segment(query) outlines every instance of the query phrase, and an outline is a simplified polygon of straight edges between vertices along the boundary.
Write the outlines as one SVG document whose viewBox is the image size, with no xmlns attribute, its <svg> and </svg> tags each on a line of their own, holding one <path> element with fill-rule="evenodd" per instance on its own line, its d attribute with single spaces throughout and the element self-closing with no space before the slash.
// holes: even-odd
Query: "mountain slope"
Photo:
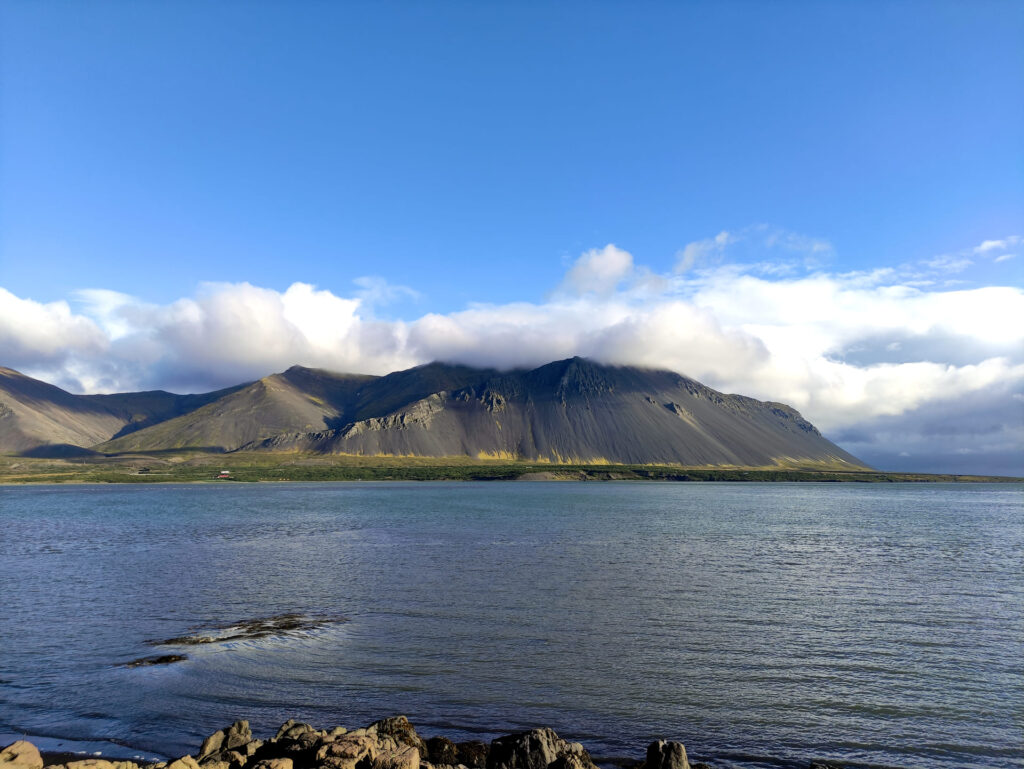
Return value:
<svg viewBox="0 0 1024 769">
<path fill-rule="evenodd" d="M 156 391 L 110 395 L 76 395 L 8 368 L 0 367 L 0 453 L 68 454 L 83 453 L 85 449 L 113 437 L 186 412 L 225 395 L 236 388 L 199 395 L 178 395 L 162 391 Z"/>
<path fill-rule="evenodd" d="M 190 412 L 96 446 L 97 450 L 110 453 L 190 448 L 225 451 L 284 432 L 321 430 L 336 426 L 343 412 L 351 407 L 360 388 L 377 377 L 341 374 L 295 366 L 282 373 L 265 377 Z"/>
<path fill-rule="evenodd" d="M 326 431 L 401 409 L 440 390 L 462 388 L 496 372 L 465 367 L 433 363 L 379 377 L 338 373 L 295 366 L 282 373 L 269 376 L 190 413 L 95 447 L 104 452 L 148 451 L 189 448 L 228 451 L 284 433 L 298 433 Z"/>
<path fill-rule="evenodd" d="M 98 403 L 88 401 L 54 386 L 31 378 L 11 369 L 0 367 L 0 451 L 18 453 L 35 450 L 43 446 L 61 447 L 65 450 L 75 447 L 90 446 L 108 438 L 124 426 L 125 421 Z"/>
<path fill-rule="evenodd" d="M 531 370 L 506 373 L 480 372 L 476 381 L 454 390 L 438 390 L 392 410 L 361 410 L 362 418 L 335 429 L 275 436 L 247 447 L 269 450 L 293 450 L 368 455 L 469 456 L 514 458 L 558 462 L 671 463 L 690 465 L 814 465 L 865 467 L 859 460 L 831 443 L 789 406 L 733 395 L 724 395 L 673 372 L 601 365 L 576 357 Z"/>
</svg>

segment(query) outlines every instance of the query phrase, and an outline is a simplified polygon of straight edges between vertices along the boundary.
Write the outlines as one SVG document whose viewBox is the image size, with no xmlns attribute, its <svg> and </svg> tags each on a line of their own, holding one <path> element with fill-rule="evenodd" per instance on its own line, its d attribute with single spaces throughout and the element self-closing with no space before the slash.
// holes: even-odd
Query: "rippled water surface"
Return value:
<svg viewBox="0 0 1024 769">
<path fill-rule="evenodd" d="M 902 767 L 1020 767 L 1024 742 L 1024 514 L 1021 485 L 526 483 L 249 485 L 0 487 L 0 731 L 114 741 L 166 755 L 195 751 L 202 736 L 238 718 L 249 718 L 258 734 L 294 716 L 321 725 L 359 726 L 386 715 L 407 713 L 423 735 L 480 738 L 546 724 L 605 758 L 638 757 L 653 737 L 680 739 L 693 756 L 720 766 L 806 766 L 811 759 Z M 349 619 L 295 632 L 170 649 L 188 655 L 186 662 L 128 669 L 120 663 L 169 650 L 146 642 L 288 611 Z"/>
</svg>

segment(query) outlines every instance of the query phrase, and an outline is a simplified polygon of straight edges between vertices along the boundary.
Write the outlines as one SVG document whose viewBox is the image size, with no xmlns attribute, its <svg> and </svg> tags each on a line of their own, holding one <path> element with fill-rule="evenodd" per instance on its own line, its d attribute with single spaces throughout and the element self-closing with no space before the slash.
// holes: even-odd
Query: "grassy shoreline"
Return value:
<svg viewBox="0 0 1024 769">
<path fill-rule="evenodd" d="M 792 482 L 926 483 L 931 482 L 1021 482 L 1024 478 L 969 475 L 902 473 L 822 467 L 688 467 L 665 465 L 591 464 L 583 463 L 555 464 L 508 460 L 485 460 L 467 457 L 373 457 L 267 453 L 263 452 L 223 454 L 189 451 L 59 458 L 34 458 L 0 455 L 0 485 L 16 485 L 38 483 L 203 483 L 264 482 L 371 481 L 491 481 L 502 480 L 571 481 Z M 216 478 L 223 469 L 230 473 L 230 480 Z"/>
</svg>

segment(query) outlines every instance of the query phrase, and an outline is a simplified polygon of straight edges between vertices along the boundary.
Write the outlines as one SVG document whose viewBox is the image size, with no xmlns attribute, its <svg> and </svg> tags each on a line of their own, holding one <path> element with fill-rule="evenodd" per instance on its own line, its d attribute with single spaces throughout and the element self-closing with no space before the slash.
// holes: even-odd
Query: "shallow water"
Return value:
<svg viewBox="0 0 1024 769">
<path fill-rule="evenodd" d="M 238 718 L 248 718 L 259 735 L 293 716 L 320 725 L 357 725 L 405 712 L 422 733 L 466 740 L 546 724 L 604 758 L 640 757 L 651 738 L 680 739 L 693 757 L 721 766 L 804 766 L 812 759 L 903 767 L 1020 767 L 1024 737 L 1024 512 L 1021 485 L 537 483 L 347 484 L 0 487 L 0 730 L 75 739 L 107 739 L 168 756 L 194 751 L 204 735 Z M 183 647 L 154 647 L 146 642 L 286 612 L 341 616 L 349 620 L 278 635 Z M 187 662 L 127 669 L 122 662 L 170 651 L 189 655 Z"/>
</svg>

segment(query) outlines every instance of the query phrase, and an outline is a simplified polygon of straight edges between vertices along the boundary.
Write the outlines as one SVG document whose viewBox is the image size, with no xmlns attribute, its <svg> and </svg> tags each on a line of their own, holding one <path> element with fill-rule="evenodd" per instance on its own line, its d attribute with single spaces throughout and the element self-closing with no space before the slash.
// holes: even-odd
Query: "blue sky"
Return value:
<svg viewBox="0 0 1024 769">
<path fill-rule="evenodd" d="M 13 1 L 0 7 L 0 285 L 0 358 L 77 391 L 149 387 L 201 389 L 300 362 L 375 372 L 440 356 L 518 366 L 564 352 L 675 367 L 714 386 L 792 402 L 835 433 L 882 441 L 879 420 L 924 420 L 948 407 L 940 394 L 952 386 L 1004 414 L 980 463 L 1007 468 L 1020 444 L 1021 338 L 996 327 L 1019 324 L 1024 246 L 1024 4 L 1009 2 L 439 3 L 90 3 Z M 682 306 L 707 314 L 707 334 L 737 335 L 769 356 L 745 374 L 713 361 L 691 340 L 658 326 L 651 313 Z M 971 412 L 945 458 L 918 461 L 949 468 L 978 442 L 979 413 Z M 825 307 L 817 317 L 792 320 L 780 298 L 811 306 L 822 296 L 851 309 L 841 329 Z M 236 346 L 281 350 L 278 356 L 247 351 L 234 362 L 193 349 L 221 333 Z M 627 323 L 647 342 L 616 347 L 600 334 L 621 333 Z M 897 414 L 866 407 L 882 381 Z M 884 455 L 910 468 L 916 447 Z M 577 330 L 557 345 L 549 344 L 551 327 Z M 279 308 L 280 329 L 268 322 L 264 299 Z M 782 377 L 795 366 L 815 371 L 811 378 Z M 1003 361 L 987 378 L 976 372 L 986 361 Z M 954 320 L 979 308 L 966 333 Z M 919 363 L 940 367 L 925 386 Z M 791 345 L 812 351 L 796 364 Z"/>
</svg>

